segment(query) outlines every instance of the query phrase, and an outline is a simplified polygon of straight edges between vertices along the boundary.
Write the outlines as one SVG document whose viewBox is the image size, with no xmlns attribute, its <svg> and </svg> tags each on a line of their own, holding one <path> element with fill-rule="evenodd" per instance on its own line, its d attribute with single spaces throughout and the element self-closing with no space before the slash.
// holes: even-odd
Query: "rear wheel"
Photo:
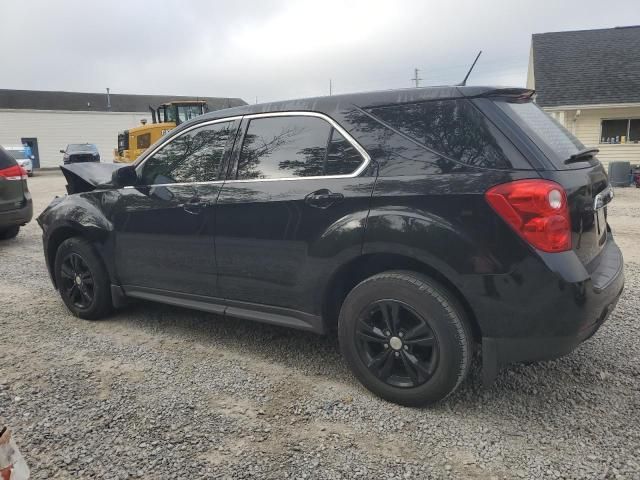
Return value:
<svg viewBox="0 0 640 480">
<path fill-rule="evenodd" d="M 354 374 L 364 386 L 384 399 L 407 406 L 420 406 L 436 402 L 443 399 L 455 390 L 466 376 L 471 362 L 472 337 L 463 310 L 453 296 L 442 286 L 428 277 L 413 272 L 393 271 L 379 274 L 364 280 L 349 293 L 342 307 L 339 322 L 339 335 L 341 350 L 346 361 Z"/>
<path fill-rule="evenodd" d="M 0 240 L 5 240 L 13 238 L 17 236 L 19 232 L 20 228 L 19 226 L 16 226 L 5 229 L 1 229 L 0 232 Z"/>
<path fill-rule="evenodd" d="M 74 237 L 66 240 L 60 245 L 56 253 L 54 271 L 58 289 L 62 299 L 67 307 L 72 313 L 80 318 L 94 320 L 103 318 L 111 312 L 112 307 L 109 276 L 100 258 L 94 250 L 89 241 L 79 237 Z"/>
</svg>

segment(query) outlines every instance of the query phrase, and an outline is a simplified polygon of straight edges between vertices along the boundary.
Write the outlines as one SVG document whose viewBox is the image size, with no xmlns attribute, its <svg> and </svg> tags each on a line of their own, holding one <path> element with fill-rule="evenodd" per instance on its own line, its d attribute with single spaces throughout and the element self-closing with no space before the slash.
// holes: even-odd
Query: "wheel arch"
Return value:
<svg viewBox="0 0 640 480">
<path fill-rule="evenodd" d="M 74 237 L 79 237 L 84 238 L 94 243 L 102 243 L 106 237 L 107 233 L 101 229 L 84 226 L 74 222 L 65 222 L 58 225 L 47 234 L 44 248 L 46 249 L 47 265 L 49 273 L 55 288 L 57 287 L 54 271 L 55 257 L 58 249 L 63 242 L 68 239 Z M 102 252 L 98 250 L 98 255 L 105 264 Z"/>
<path fill-rule="evenodd" d="M 482 334 L 478 321 L 471 306 L 461 291 L 451 279 L 432 265 L 412 257 L 395 253 L 368 253 L 354 258 L 336 270 L 325 287 L 321 309 L 322 315 L 325 326 L 325 331 L 335 331 L 340 310 L 346 296 L 355 286 L 365 279 L 382 272 L 392 270 L 405 270 L 423 274 L 441 283 L 460 303 L 469 321 L 474 339 L 480 341 Z"/>
</svg>

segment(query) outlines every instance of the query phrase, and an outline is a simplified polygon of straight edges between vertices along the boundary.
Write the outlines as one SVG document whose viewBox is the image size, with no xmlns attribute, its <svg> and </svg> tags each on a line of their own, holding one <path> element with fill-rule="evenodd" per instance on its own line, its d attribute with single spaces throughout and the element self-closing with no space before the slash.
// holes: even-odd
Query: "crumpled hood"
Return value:
<svg viewBox="0 0 640 480">
<path fill-rule="evenodd" d="M 111 184 L 112 176 L 114 171 L 125 166 L 124 164 L 104 163 L 77 163 L 75 164 L 65 165 L 60 167 L 67 181 L 67 192 L 71 194 L 91 191 L 100 186 L 107 186 Z"/>
</svg>

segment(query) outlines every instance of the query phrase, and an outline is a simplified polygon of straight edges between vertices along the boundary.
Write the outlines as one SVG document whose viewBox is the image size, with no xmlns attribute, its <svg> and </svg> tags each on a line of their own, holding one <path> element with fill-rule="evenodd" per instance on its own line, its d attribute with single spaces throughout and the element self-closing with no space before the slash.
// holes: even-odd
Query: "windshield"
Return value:
<svg viewBox="0 0 640 480">
<path fill-rule="evenodd" d="M 181 123 L 189 120 L 198 116 L 202 114 L 202 105 L 182 105 L 177 107 L 178 113 L 178 117 Z"/>
<path fill-rule="evenodd" d="M 561 169 L 579 168 L 574 165 L 567 165 L 563 163 L 574 154 L 585 149 L 584 145 L 572 134 L 558 122 L 531 101 L 525 102 L 502 100 L 496 100 L 496 105 L 521 127 L 530 138 L 546 155 L 556 168 Z M 584 162 L 577 162 L 582 163 L 589 162 L 587 158 Z"/>
<path fill-rule="evenodd" d="M 26 155 L 26 153 L 24 149 L 7 149 L 6 151 L 15 159 L 17 160 L 22 159 L 26 159 L 30 158 Z"/>
<path fill-rule="evenodd" d="M 66 149 L 67 153 L 82 152 L 86 152 L 88 151 L 93 152 L 97 152 L 97 149 L 95 145 L 91 144 L 69 144 Z"/>
</svg>

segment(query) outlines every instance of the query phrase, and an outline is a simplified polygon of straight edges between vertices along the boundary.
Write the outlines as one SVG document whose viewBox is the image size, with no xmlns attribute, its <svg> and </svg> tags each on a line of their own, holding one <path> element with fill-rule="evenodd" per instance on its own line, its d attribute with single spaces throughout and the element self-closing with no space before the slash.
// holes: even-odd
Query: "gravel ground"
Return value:
<svg viewBox="0 0 640 480">
<path fill-rule="evenodd" d="M 477 370 L 449 400 L 431 409 L 407 409 L 379 400 L 359 386 L 340 361 L 336 340 L 289 330 L 165 306 L 140 303 L 104 322 L 86 322 L 69 315 L 49 282 L 41 250 L 39 226 L 32 221 L 16 239 L 0 244 L 0 333 L 0 425 L 9 424 L 35 478 L 356 478 L 640 478 L 640 344 L 638 340 L 640 301 L 640 207 L 640 190 L 620 189 L 610 212 L 612 226 L 626 257 L 627 288 L 614 314 L 595 337 L 563 359 L 529 366 L 517 365 L 504 369 L 493 386 L 482 388 Z M 29 179 L 38 213 L 54 195 L 65 191 L 61 175 L 47 174 Z"/>
</svg>

